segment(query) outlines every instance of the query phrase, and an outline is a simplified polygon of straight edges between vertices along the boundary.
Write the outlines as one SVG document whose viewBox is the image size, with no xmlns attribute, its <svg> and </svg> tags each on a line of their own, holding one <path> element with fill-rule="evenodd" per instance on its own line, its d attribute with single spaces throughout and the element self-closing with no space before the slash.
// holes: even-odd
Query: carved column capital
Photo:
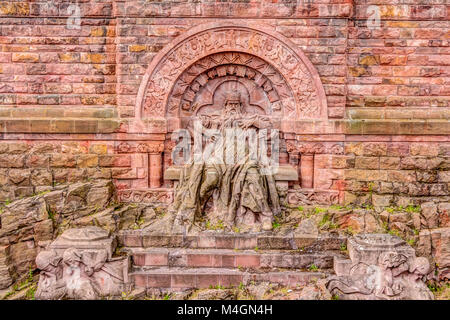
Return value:
<svg viewBox="0 0 450 320">
<path fill-rule="evenodd" d="M 159 154 L 163 152 L 164 148 L 164 144 L 162 143 L 158 144 L 152 144 L 148 145 L 148 150 L 147 152 L 151 154 Z"/>
</svg>

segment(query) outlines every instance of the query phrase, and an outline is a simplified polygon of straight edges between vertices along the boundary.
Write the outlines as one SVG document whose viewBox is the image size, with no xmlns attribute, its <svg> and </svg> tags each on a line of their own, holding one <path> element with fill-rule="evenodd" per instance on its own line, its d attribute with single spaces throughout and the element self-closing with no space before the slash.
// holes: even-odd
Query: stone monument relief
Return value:
<svg viewBox="0 0 450 320">
<path fill-rule="evenodd" d="M 448 38 L 450 27 L 450 10 L 445 1 L 351 0 L 185 0 L 181 1 L 117 0 L 2 0 L 0 10 L 0 299 L 206 299 L 419 300 L 450 299 L 450 107 Z"/>
<path fill-rule="evenodd" d="M 47 249 L 40 252 L 36 258 L 36 266 L 41 270 L 38 288 L 35 295 L 36 299 L 54 300 L 63 299 L 83 299 L 92 300 L 112 296 L 119 296 L 126 290 L 128 266 L 127 257 L 112 257 L 116 244 L 114 238 L 109 237 L 109 233 L 98 227 L 87 227 L 82 229 L 69 229 L 49 245 Z"/>
<path fill-rule="evenodd" d="M 237 159 L 238 144 L 242 144 L 242 148 L 246 147 L 246 131 L 251 128 L 260 129 L 266 129 L 271 127 L 270 117 L 266 116 L 263 107 L 256 105 L 248 105 L 249 95 L 247 89 L 237 81 L 228 81 L 217 87 L 213 95 L 214 105 L 210 106 L 212 111 L 202 111 L 199 107 L 198 124 L 205 128 L 216 130 L 220 137 L 213 136 L 209 137 L 203 149 L 208 150 L 214 150 L 207 159 L 200 153 L 201 161 L 194 161 L 184 166 L 175 194 L 174 202 L 171 209 L 176 212 L 175 226 L 193 224 L 196 216 L 202 215 L 209 199 L 212 198 L 212 206 L 216 220 L 224 220 L 229 230 L 236 225 L 242 227 L 248 224 L 260 223 L 263 230 L 272 230 L 273 215 L 280 213 L 280 204 L 273 174 L 263 168 L 268 169 L 268 165 L 244 150 L 242 154 L 242 159 Z M 231 143 L 225 143 L 226 133 L 234 133 Z M 262 114 L 249 111 L 251 107 L 258 108 Z"/>
<path fill-rule="evenodd" d="M 315 70 L 303 53 L 290 47 L 287 39 L 257 25 L 245 24 L 231 26 L 224 23 L 213 23 L 192 29 L 179 40 L 153 60 L 142 83 L 136 106 L 136 117 L 164 116 L 167 110 L 169 115 L 178 110 L 181 105 L 183 111 L 189 111 L 193 106 L 194 95 L 210 80 L 216 83 L 224 81 L 228 77 L 248 79 L 270 96 L 271 109 L 275 111 L 283 110 L 282 115 L 286 118 L 299 116 L 305 119 L 326 118 L 326 103 L 322 86 Z"/>
<path fill-rule="evenodd" d="M 424 300 L 434 299 L 433 295 L 424 282 L 430 271 L 430 263 L 425 257 L 416 257 L 414 250 L 399 238 L 384 234 L 362 234 L 349 239 L 348 246 L 350 260 L 335 260 L 335 267 L 336 275 L 328 278 L 327 287 L 331 293 L 336 294 L 343 299 L 382 300 L 391 299 Z"/>
</svg>

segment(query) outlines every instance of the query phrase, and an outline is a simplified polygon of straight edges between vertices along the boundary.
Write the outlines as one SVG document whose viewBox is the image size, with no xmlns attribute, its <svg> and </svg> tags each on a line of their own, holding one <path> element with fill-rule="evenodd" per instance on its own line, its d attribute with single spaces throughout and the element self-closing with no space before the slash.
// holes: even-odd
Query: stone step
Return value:
<svg viewBox="0 0 450 320">
<path fill-rule="evenodd" d="M 239 286 L 241 283 L 245 285 L 253 281 L 259 282 L 264 281 L 275 283 L 290 287 L 295 287 L 298 285 L 304 285 L 315 279 L 325 278 L 328 274 L 324 272 L 308 272 L 292 271 L 264 272 L 260 273 L 252 272 L 243 272 L 235 269 L 217 268 L 172 268 L 163 267 L 151 269 L 141 268 L 136 268 L 130 275 L 132 281 L 133 281 L 136 288 L 184 289 L 193 288 L 201 289 L 222 286 L 227 288 Z"/>
<path fill-rule="evenodd" d="M 243 268 L 262 269 L 274 268 L 297 269 L 307 269 L 314 265 L 320 269 L 329 269 L 333 268 L 334 256 L 342 256 L 336 252 L 306 253 L 295 251 L 276 251 L 272 250 L 264 251 L 244 250 L 240 251 L 228 249 L 191 249 L 169 248 L 132 248 L 126 249 L 131 256 L 134 266 L 154 266 L 181 267 L 196 268 L 203 267 L 226 268 Z"/>
<path fill-rule="evenodd" d="M 243 250 L 247 249 L 268 250 L 294 250 L 301 249 L 306 252 L 315 252 L 327 250 L 340 250 L 341 246 L 347 242 L 345 237 L 333 234 L 328 234 L 316 236 L 310 235 L 294 235 L 282 236 L 271 233 L 235 233 L 205 232 L 198 235 L 159 235 L 148 233 L 144 230 L 125 230 L 118 233 L 119 244 L 124 247 L 139 247 L 143 248 L 162 247 L 174 248 L 211 249 L 239 249 Z"/>
</svg>

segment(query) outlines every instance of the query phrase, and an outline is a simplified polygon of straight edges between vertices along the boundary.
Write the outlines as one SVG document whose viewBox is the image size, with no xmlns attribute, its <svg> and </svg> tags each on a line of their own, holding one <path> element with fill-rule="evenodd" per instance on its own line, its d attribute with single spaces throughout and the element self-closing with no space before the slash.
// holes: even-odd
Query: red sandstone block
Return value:
<svg viewBox="0 0 450 320">
<path fill-rule="evenodd" d="M 212 266 L 211 255 L 207 254 L 189 254 L 187 257 L 187 262 L 188 266 L 197 267 L 208 267 Z"/>
<path fill-rule="evenodd" d="M 4 122 L 5 128 L 5 132 L 18 133 L 25 133 L 30 132 L 31 126 L 31 124 L 29 120 L 5 120 Z"/>
<path fill-rule="evenodd" d="M 387 144 L 383 142 L 371 142 L 369 143 L 364 143 L 363 146 L 363 154 L 369 156 L 382 156 L 387 155 Z"/>
<path fill-rule="evenodd" d="M 234 243 L 235 241 L 235 248 L 238 249 L 252 249 L 256 247 L 257 245 L 257 239 L 256 237 L 252 238 L 244 237 L 236 237 Z"/>
<path fill-rule="evenodd" d="M 50 157 L 49 155 L 43 155 L 31 154 L 27 159 L 26 165 L 29 167 L 48 167 L 49 163 Z"/>
<path fill-rule="evenodd" d="M 260 9 L 260 4 L 256 3 L 252 2 L 254 3 L 230 3 L 229 11 L 231 16 L 238 17 L 256 17 L 259 15 Z"/>
<path fill-rule="evenodd" d="M 279 283 L 283 285 L 289 285 L 289 278 L 287 274 L 269 274 L 267 278 L 268 281 L 270 282 Z"/>
<path fill-rule="evenodd" d="M 424 19 L 422 20 L 435 19 L 439 20 L 445 18 L 446 18 L 447 14 L 446 10 L 446 6 L 442 5 L 438 5 L 434 4 L 435 5 L 417 5 L 411 6 L 411 18 L 416 19 Z"/>
<path fill-rule="evenodd" d="M 104 167 L 130 167 L 131 165 L 131 156 L 129 155 L 103 155 L 99 156 L 99 166 Z"/>
<path fill-rule="evenodd" d="M 166 247 L 169 245 L 170 239 L 170 238 L 165 236 L 149 235 L 143 235 L 142 237 L 143 247 Z"/>
<path fill-rule="evenodd" d="M 224 274 L 220 275 L 220 285 L 226 287 L 234 286 L 238 286 L 242 281 L 243 283 L 243 275 L 239 275 L 237 274 L 235 275 Z"/>
<path fill-rule="evenodd" d="M 380 169 L 398 169 L 399 167 L 400 162 L 400 158 L 398 157 L 380 157 Z"/>
<path fill-rule="evenodd" d="M 414 156 L 428 156 L 433 157 L 438 156 L 439 152 L 439 146 L 438 144 L 426 143 L 411 143 L 410 146 L 410 154 Z"/>
<path fill-rule="evenodd" d="M 219 268 L 223 266 L 222 263 L 223 265 L 222 259 L 223 255 L 219 254 L 212 254 L 211 257 L 211 266 L 214 267 Z"/>
<path fill-rule="evenodd" d="M 183 235 L 172 235 L 174 236 L 169 236 L 169 246 L 172 247 L 182 247 L 184 243 L 184 239 Z"/>
<path fill-rule="evenodd" d="M 232 255 L 233 254 L 229 255 L 222 255 L 222 262 L 221 267 L 226 267 L 230 268 L 231 267 L 235 267 L 237 266 L 236 261 L 236 255 Z"/>
<path fill-rule="evenodd" d="M 374 87 L 372 93 L 374 95 L 384 96 L 389 95 L 397 95 L 397 89 L 398 87 L 394 85 L 378 85 Z"/>
<path fill-rule="evenodd" d="M 198 237 L 198 242 L 197 244 L 198 248 L 216 248 L 216 238 L 213 236 L 202 236 L 202 235 Z"/>
<path fill-rule="evenodd" d="M 192 288 L 196 287 L 196 280 L 197 276 L 192 274 L 181 274 L 179 275 L 171 275 L 171 287 L 174 288 Z"/>
<path fill-rule="evenodd" d="M 141 287 L 146 288 L 148 285 L 148 276 L 144 274 L 135 274 L 133 275 L 132 276 L 133 280 L 136 287 Z"/>
<path fill-rule="evenodd" d="M 409 143 L 397 142 L 387 143 L 387 155 L 390 156 L 405 156 L 409 155 Z"/>
<path fill-rule="evenodd" d="M 30 132 L 37 133 L 48 133 L 52 131 L 50 131 L 51 125 L 51 120 L 34 120 L 30 122 L 31 126 L 30 128 Z"/>
<path fill-rule="evenodd" d="M 112 168 L 111 174 L 112 172 L 112 177 L 116 179 L 136 179 L 137 177 L 137 172 L 136 168 Z"/>
<path fill-rule="evenodd" d="M 232 237 L 226 237 L 216 236 L 215 239 L 216 244 L 216 248 L 221 249 L 219 248 L 228 249 L 233 249 L 234 247 L 234 238 Z"/>
<path fill-rule="evenodd" d="M 236 266 L 245 267 L 250 267 L 248 268 L 255 267 L 259 267 L 260 265 L 260 256 L 256 255 L 236 255 Z"/>
<path fill-rule="evenodd" d="M 152 275 L 147 275 L 147 287 L 150 288 L 170 288 L 171 286 L 171 276 L 168 274 L 156 274 Z"/>
<path fill-rule="evenodd" d="M 372 95 L 373 86 L 369 85 L 348 85 L 348 94 L 351 95 Z"/>
<path fill-rule="evenodd" d="M 355 168 L 368 169 L 379 169 L 379 158 L 377 157 L 356 157 L 355 162 Z"/>
<path fill-rule="evenodd" d="M 219 285 L 220 283 L 220 275 L 218 274 L 198 274 L 197 277 L 197 287 L 200 288 L 208 288 L 211 286 L 215 287 Z"/>
<path fill-rule="evenodd" d="M 294 286 L 298 285 L 296 284 L 302 285 L 306 284 L 309 282 L 310 278 L 310 276 L 305 274 L 288 274 L 287 277 L 287 281 L 288 281 L 287 285 Z M 319 278 L 319 276 L 316 277 Z"/>
<path fill-rule="evenodd" d="M 39 60 L 39 54 L 35 53 L 13 53 L 12 56 L 12 62 L 24 63 L 31 62 L 31 63 L 38 62 Z"/>
<path fill-rule="evenodd" d="M 142 237 L 138 235 L 126 235 L 126 233 L 123 237 L 123 245 L 127 247 L 142 247 Z"/>
<path fill-rule="evenodd" d="M 277 17 L 288 17 L 294 15 L 296 12 L 296 4 L 294 7 L 294 4 L 290 3 L 286 3 L 285 5 L 281 6 L 277 3 L 272 3 L 267 1 L 262 8 L 262 11 L 260 15 L 263 17 L 268 17 L 272 18 Z M 299 12 L 295 15 L 300 16 L 306 16 L 304 15 L 309 13 L 308 12 L 302 13 L 303 12 Z"/>
<path fill-rule="evenodd" d="M 132 255 L 133 263 L 134 265 L 139 266 L 145 266 L 145 261 L 146 255 L 144 254 L 134 254 Z"/>
<path fill-rule="evenodd" d="M 168 253 L 148 253 L 146 254 L 145 255 L 145 265 L 148 266 L 167 266 L 168 264 Z"/>
<path fill-rule="evenodd" d="M 185 236 L 183 240 L 182 238 L 183 244 L 183 246 L 187 248 L 197 248 L 198 246 L 198 236 Z"/>
</svg>

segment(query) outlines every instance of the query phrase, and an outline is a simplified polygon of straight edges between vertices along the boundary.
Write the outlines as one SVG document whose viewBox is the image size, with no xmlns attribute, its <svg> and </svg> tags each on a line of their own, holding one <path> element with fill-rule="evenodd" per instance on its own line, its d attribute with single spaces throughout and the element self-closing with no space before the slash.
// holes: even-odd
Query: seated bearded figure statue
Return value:
<svg viewBox="0 0 450 320">
<path fill-rule="evenodd" d="M 272 229 L 273 216 L 280 212 L 279 200 L 274 178 L 269 170 L 262 170 L 268 167 L 268 163 L 263 164 L 259 157 L 251 156 L 247 149 L 240 158 L 237 153 L 238 147 L 248 149 L 246 141 L 249 131 L 258 134 L 259 129 L 269 128 L 271 124 L 269 117 L 255 114 L 249 115 L 244 112 L 241 97 L 238 92 L 231 92 L 226 95 L 221 112 L 217 114 L 200 115 L 193 121 L 199 121 L 204 129 L 213 129 L 221 138 L 213 135 L 204 137 L 206 141 L 202 150 L 214 150 L 214 154 L 206 156 L 202 155 L 200 160 L 191 159 L 190 163 L 184 165 L 179 184 L 175 191 L 174 201 L 170 209 L 175 215 L 173 230 L 180 231 L 185 227 L 189 230 L 192 225 L 205 214 L 205 208 L 208 201 L 212 201 L 213 219 L 222 221 L 228 229 L 238 226 L 268 230 Z M 235 132 L 235 139 L 232 146 L 226 143 L 225 138 L 230 131 Z M 230 153 L 235 161 L 230 162 Z M 189 126 L 192 130 L 192 121 Z"/>
</svg>

